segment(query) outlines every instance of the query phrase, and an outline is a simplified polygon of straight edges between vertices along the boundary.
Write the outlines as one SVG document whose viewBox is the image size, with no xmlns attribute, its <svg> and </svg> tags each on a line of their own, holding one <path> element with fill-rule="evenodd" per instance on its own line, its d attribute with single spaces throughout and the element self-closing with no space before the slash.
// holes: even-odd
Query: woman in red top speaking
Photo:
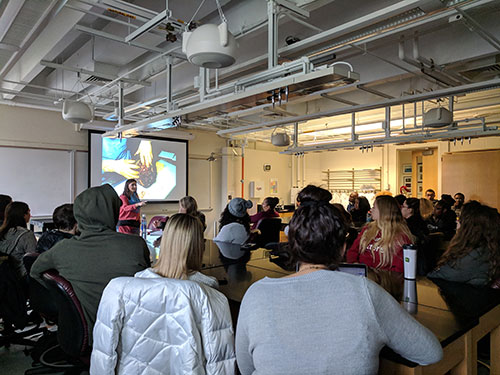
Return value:
<svg viewBox="0 0 500 375">
<path fill-rule="evenodd" d="M 403 273 L 404 269 L 403 262 L 403 253 L 402 249 L 403 245 L 412 243 L 412 235 L 402 215 L 396 200 L 391 196 L 378 196 L 375 201 L 371 211 L 373 222 L 368 223 L 362 230 L 349 250 L 347 254 L 347 261 L 350 263 L 363 263 L 370 267 Z"/>
<path fill-rule="evenodd" d="M 140 234 L 140 207 L 146 205 L 145 201 L 141 202 L 137 194 L 137 181 L 134 179 L 128 179 L 125 183 L 124 193 L 120 197 L 122 204 L 120 208 L 118 226 L 118 231 L 122 233 L 131 234 Z"/>
</svg>

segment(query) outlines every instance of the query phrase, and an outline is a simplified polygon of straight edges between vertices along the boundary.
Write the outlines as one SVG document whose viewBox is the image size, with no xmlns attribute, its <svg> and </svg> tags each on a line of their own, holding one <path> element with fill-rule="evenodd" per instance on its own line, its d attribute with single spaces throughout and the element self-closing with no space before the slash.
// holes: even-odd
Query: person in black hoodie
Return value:
<svg viewBox="0 0 500 375">
<path fill-rule="evenodd" d="M 56 229 L 51 230 L 43 233 L 39 239 L 37 244 L 36 251 L 38 253 L 42 253 L 48 250 L 61 240 L 71 238 L 76 234 L 77 228 L 77 224 L 73 212 L 73 204 L 63 204 L 55 209 L 52 216 L 54 224 Z"/>
<path fill-rule="evenodd" d="M 30 275 L 43 285 L 42 273 L 51 269 L 57 270 L 61 276 L 70 282 L 81 305 L 88 324 L 90 341 L 92 342 L 92 331 L 95 323 L 98 306 L 104 289 L 111 279 L 122 276 L 133 276 L 136 272 L 144 270 L 150 266 L 150 257 L 148 248 L 144 240 L 140 237 L 116 232 L 121 200 L 110 184 L 97 187 L 89 188 L 76 197 L 74 204 L 74 214 L 81 234 L 59 242 L 49 251 L 43 252 L 33 264 Z"/>
<path fill-rule="evenodd" d="M 449 240 L 455 235 L 456 227 L 456 217 L 455 213 L 451 209 L 451 205 L 449 201 L 445 199 L 441 199 L 435 204 L 433 212 L 431 216 L 427 220 L 427 226 L 430 233 L 440 232 L 444 234 L 444 239 Z"/>
<path fill-rule="evenodd" d="M 420 213 L 420 200 L 417 198 L 408 198 L 401 204 L 401 212 L 407 223 L 408 227 L 415 238 L 415 244 L 417 247 L 418 254 L 417 271 L 419 275 L 425 275 L 431 267 L 428 263 L 430 261 L 427 259 L 426 252 L 430 241 L 429 236 L 429 231 L 426 223 L 423 219 Z"/>
</svg>

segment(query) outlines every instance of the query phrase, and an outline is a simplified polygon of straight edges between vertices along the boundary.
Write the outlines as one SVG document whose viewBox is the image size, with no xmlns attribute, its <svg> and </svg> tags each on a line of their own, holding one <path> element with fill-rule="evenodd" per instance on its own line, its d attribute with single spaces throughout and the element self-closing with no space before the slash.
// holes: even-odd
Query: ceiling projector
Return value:
<svg viewBox="0 0 500 375">
<path fill-rule="evenodd" d="M 426 127 L 430 127 L 435 128 L 444 127 L 450 125 L 453 121 L 453 115 L 448 109 L 441 107 L 433 108 L 427 111 L 423 116 L 423 125 Z"/>
<path fill-rule="evenodd" d="M 226 67 L 231 65 L 235 62 L 235 58 L 237 43 L 233 35 L 228 30 L 227 23 L 223 22 L 218 26 L 214 24 L 206 24 L 199 27 L 193 31 L 183 33 L 182 50 L 187 56 L 188 60 L 193 64 L 201 67 L 215 69 Z"/>
<path fill-rule="evenodd" d="M 93 117 L 92 108 L 87 104 L 83 102 L 80 102 L 65 100 L 63 104 L 62 115 L 63 119 L 67 121 L 71 122 L 75 124 L 80 124 L 87 123 L 91 121 Z"/>
<path fill-rule="evenodd" d="M 271 135 L 271 143 L 276 146 L 282 147 L 287 146 L 290 144 L 290 138 L 287 133 L 283 132 L 278 132 Z"/>
</svg>

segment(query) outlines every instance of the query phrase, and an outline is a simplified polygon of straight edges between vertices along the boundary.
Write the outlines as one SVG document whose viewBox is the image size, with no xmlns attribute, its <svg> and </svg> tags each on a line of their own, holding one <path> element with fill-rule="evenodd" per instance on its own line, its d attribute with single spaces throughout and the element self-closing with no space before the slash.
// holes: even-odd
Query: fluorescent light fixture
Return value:
<svg viewBox="0 0 500 375">
<path fill-rule="evenodd" d="M 360 135 L 358 138 L 359 140 L 370 139 L 384 138 L 385 136 L 385 134 L 375 134 L 371 135 L 364 135 L 366 136 Z"/>
<path fill-rule="evenodd" d="M 403 120 L 401 119 L 394 119 L 396 120 L 391 120 L 390 123 L 391 128 L 396 127 L 402 127 L 403 124 Z M 406 126 L 415 124 L 414 121 L 415 120 L 413 116 L 411 117 L 405 118 L 404 124 Z M 421 116 L 417 116 L 417 123 L 421 120 Z"/>
<path fill-rule="evenodd" d="M 344 142 L 347 140 L 343 139 L 338 139 L 334 140 L 330 139 L 325 139 L 327 140 L 323 140 L 306 142 L 303 143 L 304 146 L 316 145 L 323 144 L 335 143 Z"/>
<path fill-rule="evenodd" d="M 329 128 L 321 129 L 314 131 L 310 133 L 302 133 L 309 135 L 325 135 L 325 132 L 327 132 L 331 135 L 346 135 L 351 133 L 352 126 L 345 126 L 347 127 L 333 128 Z M 355 133 L 362 132 L 378 130 L 382 130 L 383 122 L 375 122 L 377 123 L 361 124 L 355 126 Z"/>
</svg>

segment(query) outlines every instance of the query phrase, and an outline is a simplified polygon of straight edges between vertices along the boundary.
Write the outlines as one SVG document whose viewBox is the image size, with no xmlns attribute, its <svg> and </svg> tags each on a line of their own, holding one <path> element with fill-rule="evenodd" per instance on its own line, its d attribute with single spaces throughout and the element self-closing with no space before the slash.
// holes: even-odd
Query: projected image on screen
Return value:
<svg viewBox="0 0 500 375">
<path fill-rule="evenodd" d="M 119 193 L 123 192 L 125 181 L 132 178 L 136 179 L 138 183 L 138 194 L 141 199 L 165 199 L 176 186 L 176 154 L 162 149 L 155 144 L 151 140 L 137 139 L 120 139 L 104 138 L 102 144 L 102 183 L 110 183 Z"/>
<path fill-rule="evenodd" d="M 94 132 L 90 137 L 91 152 L 90 163 L 90 185 L 94 186 L 108 183 L 113 186 L 119 196 L 123 193 L 126 179 L 137 179 L 138 187 L 138 194 L 141 200 L 152 201 L 175 201 L 186 195 L 187 191 L 187 142 L 177 140 L 153 138 L 105 138 Z"/>
</svg>

